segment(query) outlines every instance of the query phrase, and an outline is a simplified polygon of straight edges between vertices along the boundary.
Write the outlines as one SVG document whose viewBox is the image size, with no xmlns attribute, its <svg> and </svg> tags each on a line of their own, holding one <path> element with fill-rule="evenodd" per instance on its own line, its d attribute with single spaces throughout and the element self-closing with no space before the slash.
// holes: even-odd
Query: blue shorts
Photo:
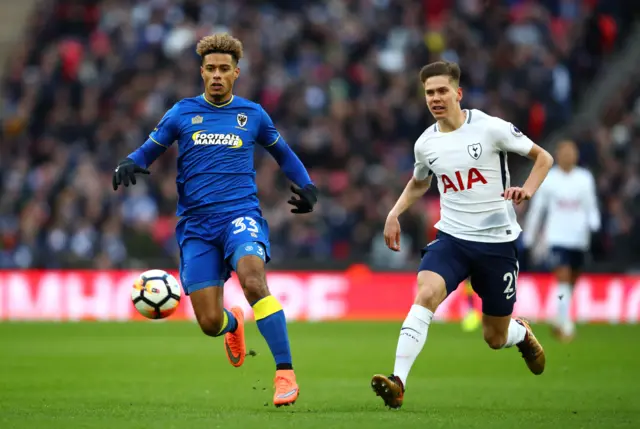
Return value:
<svg viewBox="0 0 640 429">
<path fill-rule="evenodd" d="M 231 271 L 235 270 L 237 260 L 243 256 L 254 255 L 263 259 L 267 263 L 270 258 L 270 249 L 268 224 L 261 214 L 260 210 L 256 209 L 246 212 L 236 212 L 213 215 L 202 215 L 186 216 L 180 219 L 176 227 L 176 237 L 180 250 L 180 278 L 184 290 L 187 295 L 197 290 L 212 286 L 222 286 L 231 277 Z"/>
<path fill-rule="evenodd" d="M 419 267 L 419 271 L 431 271 L 440 275 L 444 278 L 447 291 L 447 295 L 456 290 L 460 283 L 469 277 L 473 289 L 482 300 L 482 313 L 492 316 L 507 316 L 512 314 L 516 299 L 516 286 L 519 270 L 517 249 L 515 241 L 500 243 L 489 243 L 477 242 L 459 239 L 443 232 L 439 231 L 435 239 L 422 250 L 422 260 Z"/>
<path fill-rule="evenodd" d="M 574 270 L 579 270 L 583 268 L 585 261 L 585 252 L 577 249 L 574 249 L 557 246 L 552 246 L 549 255 L 549 264 L 553 270 L 562 266 L 567 266 Z"/>
</svg>

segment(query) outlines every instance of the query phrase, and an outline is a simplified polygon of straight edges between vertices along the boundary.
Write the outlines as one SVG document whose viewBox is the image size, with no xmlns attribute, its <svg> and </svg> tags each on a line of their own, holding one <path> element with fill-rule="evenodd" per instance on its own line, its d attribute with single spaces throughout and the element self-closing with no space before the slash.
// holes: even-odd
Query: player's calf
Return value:
<svg viewBox="0 0 640 429">
<path fill-rule="evenodd" d="M 515 323 L 511 316 L 494 316 L 486 314 L 483 314 L 482 320 L 483 330 L 483 337 L 488 346 L 493 349 L 500 349 L 513 346 L 524 338 L 525 333 L 521 326 Z"/>
<path fill-rule="evenodd" d="M 237 327 L 237 322 L 235 316 L 229 311 L 224 308 L 222 302 L 222 288 L 217 286 L 210 286 L 192 291 L 190 297 L 197 322 L 204 334 L 213 337 L 224 335 L 228 332 L 233 332 Z"/>
<path fill-rule="evenodd" d="M 556 267 L 555 272 L 557 283 L 557 294 L 558 298 L 557 305 L 557 313 L 555 319 L 552 323 L 552 334 L 558 339 L 563 342 L 570 342 L 573 338 L 575 331 L 575 325 L 571 317 L 570 311 L 574 286 L 578 275 L 567 263 Z M 561 255 L 561 260 L 566 259 L 571 259 L 571 254 L 569 250 L 556 248 L 554 255 Z"/>
<path fill-rule="evenodd" d="M 201 314 L 200 317 L 197 317 L 197 321 L 203 333 L 208 336 L 214 337 L 218 336 L 222 328 L 223 324 L 223 315 L 213 310 L 205 314 Z"/>
<path fill-rule="evenodd" d="M 235 307 L 230 310 L 223 308 L 222 295 L 223 291 L 221 287 L 215 286 L 211 286 L 195 290 L 190 294 L 192 304 L 197 321 L 204 334 L 213 337 L 224 336 L 224 342 L 225 352 L 229 361 L 233 366 L 238 367 L 242 365 L 245 359 L 246 351 L 244 332 L 244 316 L 242 311 L 239 307 Z"/>
<path fill-rule="evenodd" d="M 541 374 L 544 370 L 546 361 L 544 351 L 542 347 L 534 335 L 528 323 L 523 318 L 513 318 L 510 316 L 490 316 L 485 314 L 483 317 L 483 327 L 485 340 L 490 347 L 494 349 L 508 348 L 513 346 L 517 346 L 531 372 L 537 375 Z"/>
<path fill-rule="evenodd" d="M 484 335 L 484 339 L 488 346 L 493 349 L 496 350 L 504 348 L 507 343 L 507 337 L 506 333 L 488 332 L 485 329 Z"/>
<path fill-rule="evenodd" d="M 282 306 L 276 298 L 270 294 L 267 286 L 264 266 L 265 262 L 258 256 L 246 254 L 238 258 L 234 257 L 234 266 L 248 302 L 252 305 L 254 315 L 258 328 L 268 345 L 276 363 L 276 369 L 274 403 L 277 406 L 294 404 L 298 396 L 299 390 L 293 369 L 286 319 Z M 253 247 L 261 250 L 260 243 L 254 243 L 250 245 L 244 244 L 238 248 L 243 252 L 249 247 Z"/>
<path fill-rule="evenodd" d="M 399 339 L 397 344 L 393 375 L 387 377 L 383 375 L 375 375 L 370 383 L 376 395 L 382 397 L 386 405 L 392 408 L 398 408 L 402 405 L 404 393 L 404 387 L 415 360 L 422 350 L 427 339 L 428 329 L 436 309 L 447 296 L 447 291 L 444 278 L 438 273 L 426 269 L 419 271 L 418 278 L 419 291 L 411 308 L 400 329 Z"/>
</svg>

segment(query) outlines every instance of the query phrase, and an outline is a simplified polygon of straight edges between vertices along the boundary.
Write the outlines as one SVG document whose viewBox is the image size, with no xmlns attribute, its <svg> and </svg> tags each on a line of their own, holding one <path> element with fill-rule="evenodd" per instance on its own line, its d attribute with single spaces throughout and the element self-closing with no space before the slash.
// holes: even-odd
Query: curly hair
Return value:
<svg viewBox="0 0 640 429">
<path fill-rule="evenodd" d="M 236 63 L 243 57 L 243 46 L 241 41 L 233 37 L 227 33 L 219 33 L 203 37 L 198 43 L 196 49 L 197 54 L 200 56 L 203 61 L 207 54 L 215 53 L 230 54 Z"/>
</svg>

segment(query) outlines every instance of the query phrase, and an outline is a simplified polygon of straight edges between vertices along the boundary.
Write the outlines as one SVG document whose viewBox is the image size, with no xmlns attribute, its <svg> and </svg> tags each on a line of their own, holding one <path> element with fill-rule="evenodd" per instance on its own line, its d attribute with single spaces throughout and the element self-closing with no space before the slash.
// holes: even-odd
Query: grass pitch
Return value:
<svg viewBox="0 0 640 429">
<path fill-rule="evenodd" d="M 640 326 L 579 326 L 577 341 L 566 346 L 551 339 L 546 326 L 533 326 L 547 353 L 547 369 L 541 377 L 530 374 L 516 349 L 493 351 L 484 345 L 480 331 L 466 335 L 458 325 L 432 324 L 425 349 L 413 368 L 402 411 L 390 411 L 372 392 L 369 385 L 373 373 L 391 373 L 400 323 L 292 323 L 289 330 L 301 395 L 295 407 L 275 409 L 271 403 L 274 366 L 269 350 L 252 322 L 247 325 L 248 347 L 257 350 L 257 357 L 248 357 L 241 369 L 231 367 L 224 356 L 222 339 L 205 338 L 194 324 L 178 322 L 145 322 L 137 323 L 0 324 L 0 429 L 107 428 L 111 429 L 256 428 L 402 428 L 518 428 L 640 428 Z"/>
</svg>

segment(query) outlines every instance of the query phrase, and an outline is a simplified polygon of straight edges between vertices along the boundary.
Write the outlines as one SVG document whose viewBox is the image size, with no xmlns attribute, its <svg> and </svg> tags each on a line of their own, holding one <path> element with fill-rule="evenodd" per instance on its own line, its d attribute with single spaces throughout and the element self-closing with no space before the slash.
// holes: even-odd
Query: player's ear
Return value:
<svg viewBox="0 0 640 429">
<path fill-rule="evenodd" d="M 461 101 L 463 97 L 463 91 L 461 87 L 458 87 L 457 90 L 457 102 L 461 102 Z"/>
<path fill-rule="evenodd" d="M 237 79 L 239 77 L 240 73 L 240 68 L 237 66 L 236 65 L 234 72 L 234 78 Z"/>
</svg>

